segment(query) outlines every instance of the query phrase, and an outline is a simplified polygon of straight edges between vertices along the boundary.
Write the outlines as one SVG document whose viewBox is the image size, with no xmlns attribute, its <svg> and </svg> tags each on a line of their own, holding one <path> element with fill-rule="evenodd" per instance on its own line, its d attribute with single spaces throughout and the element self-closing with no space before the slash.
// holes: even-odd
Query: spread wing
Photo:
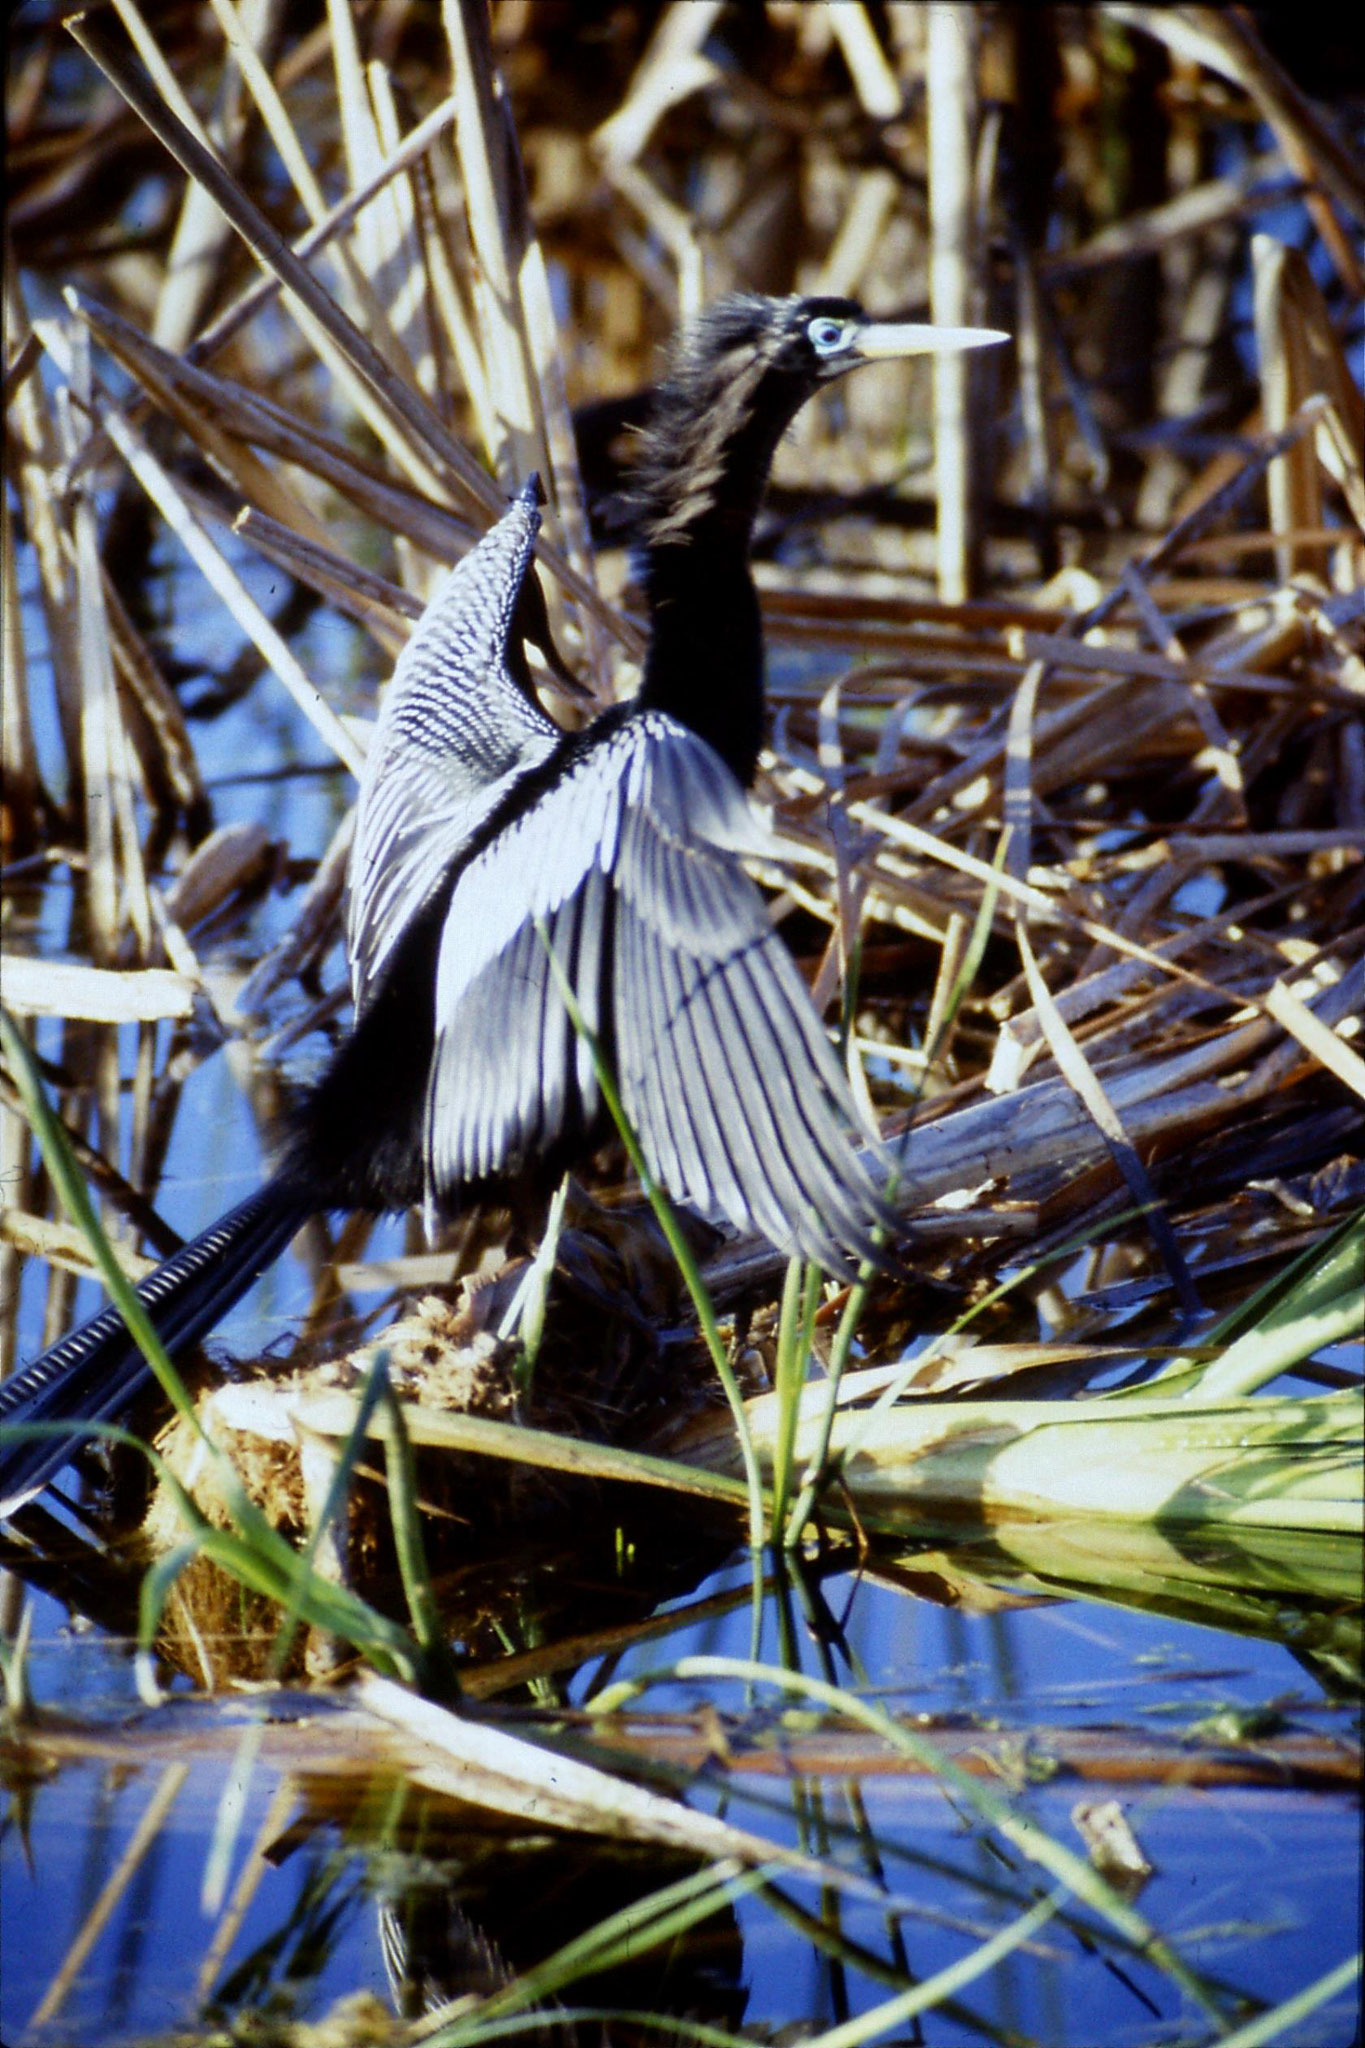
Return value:
<svg viewBox="0 0 1365 2048">
<path fill-rule="evenodd" d="M 794 966 L 739 858 L 761 841 L 757 823 L 735 778 L 710 747 L 666 714 L 638 711 L 582 744 L 547 790 L 470 862 L 455 885 L 441 942 L 436 995 L 436 1043 L 426 1107 L 425 1146 L 430 1195 L 436 1202 L 469 1181 L 507 1173 L 590 1124 L 599 1100 L 591 1053 L 572 1025 L 546 954 L 551 946 L 589 1026 L 603 1044 L 650 1169 L 669 1190 L 704 1213 L 837 1269 L 872 1248 L 871 1229 L 886 1213 L 849 1140 L 854 1114 L 845 1079 Z"/>
<path fill-rule="evenodd" d="M 426 901 L 516 779 L 551 753 L 561 733 L 516 681 L 507 663 L 507 645 L 539 523 L 533 478 L 500 522 L 450 571 L 427 607 L 399 657 L 385 697 L 361 781 L 356 834 L 351 860 L 347 945 L 357 1015 L 374 993 L 396 945 Z"/>
</svg>

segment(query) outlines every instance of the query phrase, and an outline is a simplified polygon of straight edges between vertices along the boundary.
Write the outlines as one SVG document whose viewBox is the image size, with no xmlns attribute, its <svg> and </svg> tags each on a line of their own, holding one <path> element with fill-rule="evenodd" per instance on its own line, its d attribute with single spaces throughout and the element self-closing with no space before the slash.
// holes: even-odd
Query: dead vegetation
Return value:
<svg viewBox="0 0 1365 2048">
<path fill-rule="evenodd" d="M 5 1004 L 29 1022 L 130 1266 L 168 1235 L 152 1218 L 186 1076 L 207 1057 L 233 1061 L 247 1132 L 266 1127 L 345 1019 L 338 940 L 351 789 L 377 692 L 438 568 L 467 546 L 532 466 L 551 492 L 543 554 L 557 638 L 601 702 L 628 686 L 641 639 L 614 515 L 642 393 L 676 320 L 727 287 L 821 290 L 1011 329 L 1013 361 L 885 368 L 803 419 L 783 450 L 761 548 L 773 729 L 762 785 L 791 862 L 763 878 L 827 1014 L 851 1013 L 850 1065 L 900 1169 L 911 1269 L 873 1297 L 868 1348 L 890 1358 L 1030 1259 L 1041 1268 L 981 1329 L 994 1338 L 1171 1342 L 1359 1206 L 1365 927 L 1365 437 L 1356 374 L 1361 344 L 1359 109 L 1310 102 L 1240 13 L 1197 7 L 1021 10 L 939 9 L 498 6 L 302 8 L 118 3 L 70 21 L 31 8 L 10 42 L 5 374 Z M 46 1309 L 29 1308 L 23 1347 L 63 1325 L 83 1252 L 56 1217 L 11 1092 L 1 1110 L 0 1343 L 15 1358 L 20 1260 L 50 1260 Z M 501 1223 L 465 1219 L 438 1252 L 369 1260 L 365 1220 L 311 1233 L 312 1331 L 360 1295 L 499 1269 Z M 212 829 L 244 707 L 265 706 L 286 788 L 321 762 L 323 801 Z M 779 1274 L 762 1249 L 725 1247 L 707 1265 L 719 1302 L 762 1314 Z M 1074 1358 L 1013 1362 L 1062 1392 Z M 620 1200 L 621 1163 L 608 1156 L 592 1191 Z M 211 622 L 193 646 L 177 638 L 187 603 Z M 638 1272 L 612 1282 L 638 1322 Z"/>
</svg>

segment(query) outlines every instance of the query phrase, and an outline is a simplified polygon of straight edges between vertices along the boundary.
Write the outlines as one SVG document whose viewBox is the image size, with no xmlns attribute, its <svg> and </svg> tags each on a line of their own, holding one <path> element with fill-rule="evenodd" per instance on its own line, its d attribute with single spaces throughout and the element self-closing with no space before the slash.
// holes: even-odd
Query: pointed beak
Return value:
<svg viewBox="0 0 1365 2048">
<path fill-rule="evenodd" d="M 998 344 L 1011 338 L 1005 331 L 971 327 L 960 328 L 914 323 L 868 322 L 858 329 L 854 345 L 854 361 L 866 361 L 936 353 L 948 354 Z"/>
</svg>

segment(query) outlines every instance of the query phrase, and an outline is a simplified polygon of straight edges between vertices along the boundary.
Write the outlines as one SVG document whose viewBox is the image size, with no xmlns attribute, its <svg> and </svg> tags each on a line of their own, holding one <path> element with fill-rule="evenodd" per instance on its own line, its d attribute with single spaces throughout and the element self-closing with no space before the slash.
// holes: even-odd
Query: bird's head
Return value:
<svg viewBox="0 0 1365 2048">
<path fill-rule="evenodd" d="M 867 362 L 927 354 L 950 354 L 1002 342 L 1008 338 L 1004 332 L 985 328 L 961 328 L 876 319 L 851 299 L 813 296 L 763 302 L 773 308 L 769 316 L 773 370 L 807 393 Z"/>
<path fill-rule="evenodd" d="M 793 412 L 819 387 L 870 361 L 919 355 L 955 353 L 1004 341 L 1008 335 L 998 330 L 875 319 L 853 300 L 834 296 L 769 297 L 738 293 L 715 302 L 683 333 L 674 355 L 666 387 L 696 405 L 734 390 L 748 406 L 763 402 Z"/>
<path fill-rule="evenodd" d="M 876 320 L 854 301 L 835 296 L 774 297 L 740 293 L 718 300 L 682 333 L 659 391 L 642 452 L 638 498 L 644 539 L 659 545 L 684 537 L 708 511 L 731 503 L 743 522 L 751 518 L 778 440 L 807 399 L 824 385 L 871 361 L 931 353 L 955 353 L 1007 339 L 1001 331 Z"/>
</svg>

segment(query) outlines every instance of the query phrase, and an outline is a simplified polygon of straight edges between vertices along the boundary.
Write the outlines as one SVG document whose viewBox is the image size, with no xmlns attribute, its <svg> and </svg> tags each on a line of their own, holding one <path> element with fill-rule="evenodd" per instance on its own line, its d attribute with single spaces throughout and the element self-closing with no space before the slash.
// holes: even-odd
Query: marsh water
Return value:
<svg viewBox="0 0 1365 2048">
<path fill-rule="evenodd" d="M 1202 2040 L 1315 1982 L 1353 1951 L 1362 1901 L 1358 1799 L 1359 1547 L 1342 1539 L 1250 1542 L 1240 1550 L 1161 1535 L 1109 1538 L 1093 1527 L 943 1532 L 914 1523 L 861 1558 L 845 1547 L 793 1580 L 767 1564 L 756 1608 L 751 1565 L 734 1534 L 644 1496 L 592 1497 L 547 1528 L 508 1529 L 447 1580 L 474 1710 L 533 1736 L 547 1732 L 761 1836 L 855 1875 L 854 1891 L 784 1872 L 735 1890 L 715 1911 L 562 1990 L 559 2008 L 671 2013 L 723 2030 L 811 2039 L 963 1959 L 1047 1893 L 1045 1872 L 971 1815 L 951 1789 L 846 1731 L 829 1734 L 809 1702 L 736 1680 L 682 1681 L 667 1674 L 686 1655 L 754 1658 L 846 1687 L 920 1729 L 1051 1835 L 1084 1854 L 1083 1810 L 1116 1802 L 1139 1859 L 1128 1893 L 1183 1966 L 1181 1978 L 1087 1915 L 1064 1908 L 992 1968 L 893 2030 L 895 2038 L 944 2044 L 993 2041 L 1061 2048 Z M 160 1667 L 161 1705 L 139 1697 L 133 1648 L 139 1565 L 94 1556 L 76 1524 L 70 1552 L 54 1525 L 45 1556 L 8 1550 L 6 1635 L 30 1603 L 27 1683 L 42 1741 L 9 1745 L 0 1861 L 0 2038 L 94 2048 L 235 2027 L 248 2039 L 345 2009 L 340 2038 L 383 2038 L 388 2019 L 467 1992 L 496 1990 L 600 1923 L 686 1880 L 695 1867 L 676 1854 L 529 1829 L 338 1754 L 325 1714 L 346 1688 L 271 1696 L 268 1734 L 248 1767 L 242 1746 L 259 1666 L 236 1660 L 230 1614 Z M 295 860 L 320 856 L 348 794 L 292 713 L 258 689 L 196 732 L 218 822 L 261 821 Z M 158 1205 L 187 1237 L 256 1183 L 263 1136 L 221 1051 L 182 1043 Z M 291 1255 L 263 1280 L 214 1341 L 229 1355 L 266 1352 L 299 1327 L 314 1277 Z M 281 864 L 276 885 L 199 948 L 238 980 L 292 916 L 299 878 Z M 62 869 L 13 883 L 10 943 L 57 955 L 70 944 L 76 897 Z M 1344 2048 L 1356 2035 L 1357 1989 L 1347 1984 L 1295 2028 L 1294 2048 Z M 317 619 L 302 650 L 347 709 L 346 647 Z M 17 1355 L 40 1348 L 45 1269 L 32 1261 L 17 1302 Z M 591 1730 L 579 1715 L 604 1684 L 642 1681 L 628 1708 Z M 167 623 L 184 660 L 223 663 L 190 616 Z M 368 1258 L 404 1243 L 396 1224 L 370 1239 Z M 195 1669 L 228 1674 L 206 1698 Z M 138 1056 L 132 1030 L 120 1047 L 126 1075 Z"/>
<path fill-rule="evenodd" d="M 170 2035 L 201 2020 L 256 2013 L 315 2019 L 361 1992 L 393 2009 L 385 1930 L 402 1926 L 410 1947 L 398 2004 L 426 1979 L 446 1996 L 495 1985 L 688 1869 L 672 1854 L 515 1830 L 385 1775 L 339 1774 L 323 1732 L 286 1758 L 266 1754 L 238 1781 L 249 1694 L 203 1700 L 182 1680 L 155 1711 L 136 1702 L 129 1649 L 49 1595 L 36 1595 L 30 1665 L 33 1697 L 83 1734 L 38 1782 L 10 1781 L 3 1847 L 4 2040 L 104 2044 Z M 1115 1603 L 1028 1595 L 1026 1576 L 993 1614 L 946 1606 L 951 1558 L 908 1553 L 887 1576 L 878 1566 L 767 1596 L 760 1655 L 842 1681 L 935 1732 L 1048 1831 L 1078 1847 L 1077 1804 L 1116 1799 L 1150 1869 L 1138 1904 L 1225 2012 L 1274 2003 L 1351 1952 L 1359 1923 L 1360 1844 L 1352 1711 L 1331 1682 L 1331 1658 Z M 819 2032 L 958 1959 L 1035 1899 L 1043 1874 L 976 1828 L 949 1791 L 835 1737 L 814 1753 L 815 1717 L 774 1696 L 661 1682 L 605 1732 L 606 1747 L 633 1737 L 633 1763 L 698 1807 L 858 1873 L 886 1892 L 883 1905 L 783 1876 L 635 1963 L 574 1985 L 566 2005 L 683 2012 L 720 2026 Z M 923 2022 L 924 2041 L 1147 2042 L 1201 2038 L 1200 2016 L 1163 1971 L 1065 1915 Z M 506 1718 L 529 1733 L 599 1688 L 696 1653 L 748 1655 L 752 1647 L 748 1560 L 704 1575 L 645 1640 L 565 1665 L 540 1641 L 539 1676 L 516 1688 Z M 1353 2038 L 1354 1991 L 1346 1990 L 1292 2036 L 1296 2043 L 1346 2044 Z M 226 1906 L 204 1900 L 230 1794 L 237 1803 Z M 75 1948 L 106 1890 L 110 1911 L 83 1954 Z M 578 1596 L 600 1626 L 612 1603 L 590 1584 Z M 573 1559 L 559 1556 L 556 1603 L 572 1592 Z M 534 1639 L 535 1585 L 526 1580 L 521 1613 Z"/>
</svg>

